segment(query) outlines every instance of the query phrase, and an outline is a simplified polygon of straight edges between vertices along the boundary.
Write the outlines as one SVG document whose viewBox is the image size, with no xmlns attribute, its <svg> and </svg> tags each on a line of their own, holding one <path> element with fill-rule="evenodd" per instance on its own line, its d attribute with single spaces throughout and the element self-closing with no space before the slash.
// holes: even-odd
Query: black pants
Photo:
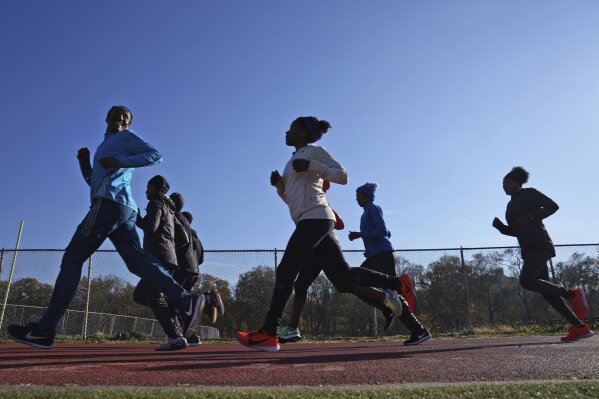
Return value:
<svg viewBox="0 0 599 399">
<path fill-rule="evenodd" d="M 170 338 L 174 338 L 178 337 L 175 318 L 177 314 L 174 308 L 170 307 L 164 294 L 154 287 L 147 279 L 140 280 L 133 293 L 133 300 L 139 304 L 150 307 L 154 314 L 156 319 L 163 329 L 166 335 Z M 186 272 L 185 270 L 176 270 L 169 273 L 174 276 L 173 277 L 186 291 L 190 291 L 198 280 L 198 275 L 193 273 Z"/>
<path fill-rule="evenodd" d="M 315 219 L 308 219 L 299 222 L 287 245 L 281 262 L 276 272 L 275 285 L 270 305 L 263 328 L 268 334 L 275 335 L 280 324 L 282 314 L 293 289 L 297 276 L 310 259 L 321 264 L 327 276 L 340 292 L 353 292 L 355 285 L 393 289 L 397 288 L 397 281 L 393 277 L 362 268 L 350 268 L 344 258 L 340 247 L 336 240 L 330 235 L 334 225 L 333 220 Z"/>
<path fill-rule="evenodd" d="M 525 289 L 540 293 L 549 304 L 569 322 L 574 325 L 580 325 L 581 323 L 564 300 L 568 293 L 566 289 L 549 282 L 549 274 L 547 262 L 553 255 L 545 251 L 535 250 L 528 250 L 523 255 L 523 265 L 519 279 L 520 285 Z"/>
</svg>

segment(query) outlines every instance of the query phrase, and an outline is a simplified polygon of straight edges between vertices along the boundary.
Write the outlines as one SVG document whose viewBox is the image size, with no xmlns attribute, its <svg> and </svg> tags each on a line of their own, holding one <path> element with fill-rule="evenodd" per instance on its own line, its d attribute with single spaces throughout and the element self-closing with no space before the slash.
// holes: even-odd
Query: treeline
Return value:
<svg viewBox="0 0 599 399">
<path fill-rule="evenodd" d="M 459 331 L 474 326 L 488 324 L 509 324 L 558 320 L 558 314 L 551 310 L 541 296 L 521 289 L 518 283 L 518 277 L 522 264 L 517 250 L 509 249 L 488 254 L 478 253 L 463 262 L 460 256 L 443 256 L 427 265 L 414 264 L 400 257 L 397 263 L 398 273 L 409 272 L 414 274 L 417 284 L 418 305 L 417 312 L 418 318 L 435 332 Z M 380 333 L 383 320 L 373 309 L 352 295 L 338 293 L 322 274 L 310 287 L 300 326 L 304 334 L 315 336 L 366 336 Z M 223 337 L 231 337 L 236 330 L 252 330 L 260 327 L 271 298 L 274 281 L 274 269 L 269 266 L 257 266 L 248 272 L 241 274 L 234 289 L 227 281 L 203 273 L 197 288 L 203 293 L 217 286 L 226 305 L 226 315 L 215 323 Z M 115 276 L 104 276 L 91 279 L 89 295 L 90 311 L 151 318 L 153 313 L 147 308 L 136 304 L 131 300 L 134 285 Z M 587 291 L 592 317 L 599 304 L 599 259 L 575 252 L 567 261 L 554 263 L 555 279 L 566 287 L 581 286 Z M 33 278 L 24 278 L 13 283 L 8 303 L 46 307 L 53 288 Z M 83 277 L 70 309 L 84 310 L 88 293 L 88 281 Z M 0 293 L 5 292 L 7 282 L 0 282 Z M 399 325 L 393 333 L 404 332 Z M 283 323 L 289 317 L 286 312 Z"/>
</svg>

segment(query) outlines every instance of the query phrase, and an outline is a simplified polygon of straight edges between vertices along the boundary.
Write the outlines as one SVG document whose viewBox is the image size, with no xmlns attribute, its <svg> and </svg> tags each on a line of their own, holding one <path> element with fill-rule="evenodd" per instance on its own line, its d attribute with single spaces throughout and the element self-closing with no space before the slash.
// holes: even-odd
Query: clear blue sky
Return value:
<svg viewBox="0 0 599 399">
<path fill-rule="evenodd" d="M 355 188 L 369 180 L 380 183 L 376 201 L 383 208 L 395 248 L 514 245 L 513 239 L 499 235 L 490 225 L 494 216 L 503 216 L 508 198 L 502 191 L 501 180 L 513 165 L 522 165 L 531 171 L 530 184 L 553 198 L 562 208 L 546 222 L 555 243 L 599 242 L 598 134 L 599 111 L 599 1 L 302 1 L 104 1 L 100 2 L 4 0 L 0 2 L 0 66 L 1 180 L 0 247 L 14 247 L 19 220 L 26 220 L 22 248 L 64 248 L 88 208 L 88 188 L 81 177 L 75 156 L 78 148 L 87 145 L 93 152 L 103 137 L 105 112 L 113 103 L 129 105 L 135 115 L 132 128 L 165 154 L 162 165 L 137 170 L 133 183 L 135 199 L 144 206 L 146 181 L 157 173 L 168 178 L 173 190 L 183 192 L 205 246 L 210 249 L 283 248 L 294 227 L 287 210 L 268 183 L 270 170 L 282 170 L 292 151 L 284 143 L 284 133 L 295 116 L 312 115 L 329 120 L 334 127 L 321 142 L 349 171 L 350 183 L 330 189 L 329 200 L 351 229 L 357 229 L 362 209 L 355 204 Z M 344 249 L 361 249 L 361 242 L 348 242 L 346 231 L 341 234 Z"/>
</svg>

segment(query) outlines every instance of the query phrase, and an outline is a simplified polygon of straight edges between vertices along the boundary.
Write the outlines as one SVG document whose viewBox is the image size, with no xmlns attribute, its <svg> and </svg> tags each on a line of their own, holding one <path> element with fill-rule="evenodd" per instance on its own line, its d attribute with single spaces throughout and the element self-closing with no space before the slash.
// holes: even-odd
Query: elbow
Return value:
<svg viewBox="0 0 599 399">
<path fill-rule="evenodd" d="M 334 182 L 341 185 L 346 185 L 348 182 L 348 176 L 346 171 L 342 171 L 344 172 L 340 174 L 337 180 L 337 181 Z"/>
</svg>

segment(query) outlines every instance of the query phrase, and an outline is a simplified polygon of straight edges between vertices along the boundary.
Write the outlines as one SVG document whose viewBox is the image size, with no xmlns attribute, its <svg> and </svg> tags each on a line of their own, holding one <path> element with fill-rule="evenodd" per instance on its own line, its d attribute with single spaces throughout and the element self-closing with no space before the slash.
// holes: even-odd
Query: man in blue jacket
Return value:
<svg viewBox="0 0 599 399">
<path fill-rule="evenodd" d="M 135 168 L 154 165 L 162 161 L 162 156 L 157 150 L 128 128 L 133 120 L 129 108 L 122 106 L 113 106 L 109 111 L 106 118 L 107 126 L 103 141 L 96 150 L 93 161 L 93 168 L 90 162 L 90 151 L 86 148 L 79 149 L 77 157 L 85 180 L 91 187 L 91 208 L 77 229 L 65 251 L 49 305 L 41 319 L 36 323 L 31 323 L 25 326 L 13 325 L 8 326 L 8 334 L 14 340 L 37 348 L 50 349 L 53 343 L 56 327 L 74 296 L 81 277 L 83 263 L 109 238 L 131 272 L 150 283 L 166 296 L 173 307 L 178 310 L 185 322 L 183 328 L 185 334 L 191 330 L 203 305 L 203 296 L 191 295 L 179 285 L 155 258 L 143 251 L 135 228 L 137 216 L 137 206 L 132 198 L 130 182 Z"/>
</svg>

